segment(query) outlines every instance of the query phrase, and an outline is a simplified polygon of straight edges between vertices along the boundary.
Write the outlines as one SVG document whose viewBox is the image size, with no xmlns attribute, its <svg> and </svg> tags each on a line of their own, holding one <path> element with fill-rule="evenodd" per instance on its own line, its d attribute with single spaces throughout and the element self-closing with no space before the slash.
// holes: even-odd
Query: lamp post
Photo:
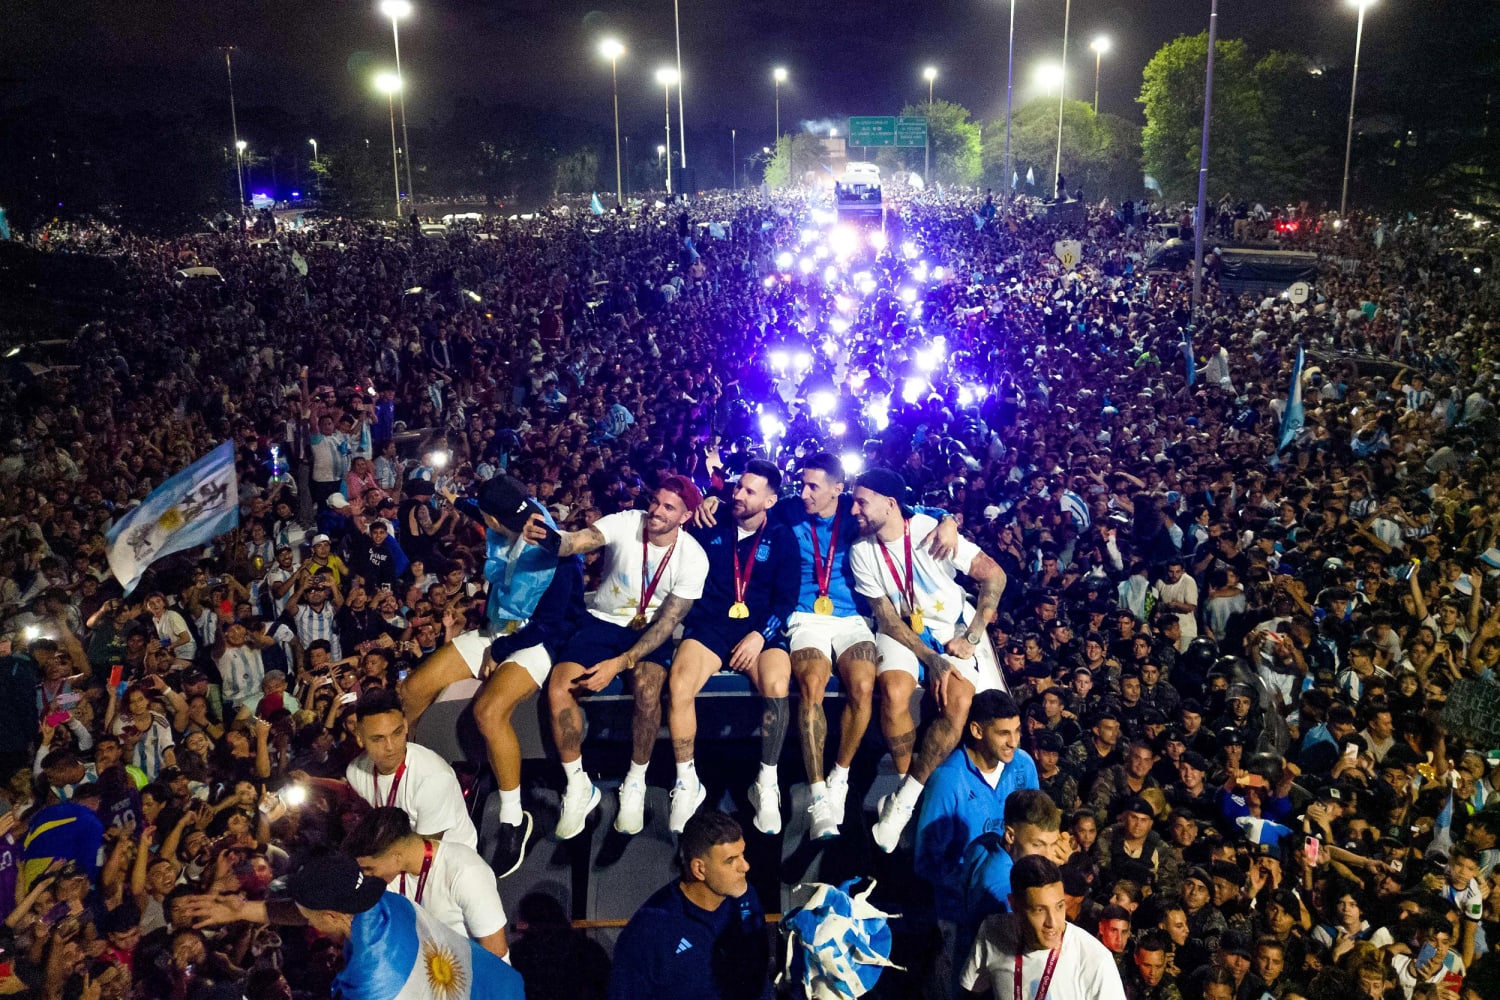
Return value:
<svg viewBox="0 0 1500 1000">
<path fill-rule="evenodd" d="M 680 165 L 684 172 L 687 167 L 685 147 L 685 114 L 683 104 L 683 91 L 680 84 L 683 76 L 682 68 L 679 0 L 674 0 L 674 27 L 676 46 L 676 68 L 678 87 L 679 109 L 679 143 Z"/>
<path fill-rule="evenodd" d="M 1013 88 L 1015 10 L 1015 0 L 1010 0 L 1009 9 L 1009 33 L 1007 67 L 1007 85 L 1004 172 L 1008 192 L 1014 194 L 1014 174 L 1011 157 L 1012 94 Z"/>
<path fill-rule="evenodd" d="M 232 73 L 232 65 L 231 56 L 236 46 L 229 45 L 221 47 L 225 55 L 228 81 L 233 141 L 236 149 L 236 166 L 239 195 L 240 211 L 243 212 L 244 199 L 244 185 L 243 172 L 240 160 L 240 153 L 244 147 L 238 136 Z"/>
<path fill-rule="evenodd" d="M 773 71 L 773 87 L 775 103 L 775 117 L 776 137 L 778 144 L 781 134 L 779 124 L 779 87 L 781 83 L 787 81 L 788 73 L 784 67 L 775 67 Z"/>
<path fill-rule="evenodd" d="M 243 180 L 245 155 L 247 150 L 248 144 L 245 140 L 237 139 L 235 141 L 237 173 L 240 179 L 241 203 L 241 211 L 243 214 L 244 196 L 244 178 Z"/>
<path fill-rule="evenodd" d="M 924 184 L 929 181 L 930 165 L 931 113 L 934 100 L 934 82 L 938 74 L 937 68 L 928 65 L 923 71 L 923 78 L 929 83 L 928 122 L 927 134 L 924 143 L 924 173 L 923 180 Z"/>
<path fill-rule="evenodd" d="M 388 97 L 393 165 L 393 178 L 395 193 L 395 214 L 397 219 L 401 219 L 400 173 L 396 133 L 395 98 L 402 88 L 402 80 L 398 73 L 379 73 L 375 79 L 376 90 Z"/>
<path fill-rule="evenodd" d="M 625 51 L 623 44 L 614 38 L 607 38 L 600 43 L 599 50 L 602 56 L 610 61 L 612 70 L 613 103 L 617 183 L 617 205 L 623 205 L 623 175 L 621 157 L 621 137 L 620 133 L 617 66 L 618 59 Z"/>
<path fill-rule="evenodd" d="M 1059 77 L 1059 111 L 1057 141 L 1053 183 L 1055 200 L 1062 201 L 1062 193 L 1058 180 L 1061 176 L 1061 154 L 1063 131 L 1063 115 L 1065 104 L 1065 74 L 1068 34 L 1070 18 L 1071 0 L 1065 0 L 1065 12 L 1061 64 L 1063 72 Z"/>
<path fill-rule="evenodd" d="M 1213 76 L 1217 31 L 1217 0 L 1211 0 L 1203 120 L 1200 147 L 1200 159 L 1195 222 L 1193 279 L 1191 304 L 1193 317 L 1196 323 L 1201 301 L 1204 231 L 1206 226 L 1205 209 L 1208 166 Z"/>
<path fill-rule="evenodd" d="M 309 142 L 313 149 L 313 161 L 316 166 L 319 162 L 319 157 L 318 144 L 316 138 L 309 138 Z"/>
<path fill-rule="evenodd" d="M 391 20 L 396 69 L 397 91 L 400 107 L 401 135 L 401 147 L 404 151 L 406 166 L 407 191 L 408 204 L 415 210 L 415 200 L 412 180 L 410 147 L 405 110 L 403 80 L 400 61 L 398 21 L 411 15 L 412 6 L 409 0 L 381 0 L 380 12 Z"/>
<path fill-rule="evenodd" d="M 1111 44 L 1110 39 L 1105 36 L 1098 36 L 1091 42 L 1090 47 L 1096 56 L 1096 75 L 1094 93 L 1094 111 L 1097 116 L 1099 105 L 1100 75 L 1102 55 L 1110 50 Z"/>
<path fill-rule="evenodd" d="M 1363 23 L 1366 10 L 1375 0 L 1348 0 L 1358 9 L 1355 50 L 1346 136 L 1346 145 L 1341 192 L 1340 217 L 1344 216 L 1346 210 L 1352 148 L 1352 140 L 1354 125 L 1354 117 L 1360 52 L 1361 48 Z"/>
<path fill-rule="evenodd" d="M 319 164 L 319 157 L 318 144 L 316 138 L 309 138 L 309 142 L 313 149 L 313 163 L 316 168 Z M 321 178 L 315 168 L 314 181 L 316 195 L 320 201 L 321 195 Z"/>
<path fill-rule="evenodd" d="M 671 67 L 662 67 L 656 71 L 656 80 L 664 87 L 665 130 L 666 142 L 663 148 L 666 158 L 666 191 L 669 201 L 673 193 L 672 184 L 671 159 L 670 94 L 672 86 L 678 83 L 680 78 L 676 70 Z"/>
<path fill-rule="evenodd" d="M 732 179 L 732 190 L 737 190 L 737 129 L 731 128 L 731 157 Z"/>
</svg>

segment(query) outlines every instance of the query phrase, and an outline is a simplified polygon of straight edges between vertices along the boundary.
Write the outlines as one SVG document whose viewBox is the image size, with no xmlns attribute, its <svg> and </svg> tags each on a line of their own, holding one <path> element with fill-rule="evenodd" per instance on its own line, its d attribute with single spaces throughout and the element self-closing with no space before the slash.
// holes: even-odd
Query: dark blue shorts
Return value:
<svg viewBox="0 0 1500 1000">
<path fill-rule="evenodd" d="M 721 669 L 728 669 L 731 651 L 750 631 L 745 619 L 735 619 L 715 614 L 697 613 L 696 608 L 684 622 L 683 640 L 693 639 L 718 656 Z M 784 629 L 765 641 L 764 650 L 778 649 L 784 651 L 789 650 L 788 641 Z"/>
<path fill-rule="evenodd" d="M 633 647 L 642 634 L 628 627 L 604 621 L 591 613 L 585 613 L 580 627 L 567 642 L 556 662 L 576 662 L 589 669 L 601 662 L 619 656 Z M 673 650 L 673 644 L 670 636 L 657 650 L 642 659 L 669 668 Z"/>
</svg>

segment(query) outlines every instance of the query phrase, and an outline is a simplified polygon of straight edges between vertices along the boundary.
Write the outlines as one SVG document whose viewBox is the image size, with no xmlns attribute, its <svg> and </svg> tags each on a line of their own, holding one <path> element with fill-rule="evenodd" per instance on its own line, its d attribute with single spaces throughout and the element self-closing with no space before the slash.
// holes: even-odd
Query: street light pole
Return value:
<svg viewBox="0 0 1500 1000">
<path fill-rule="evenodd" d="M 674 0 L 674 27 L 676 38 L 676 67 L 678 82 L 679 110 L 679 141 L 680 165 L 685 172 L 687 166 L 685 148 L 685 114 L 683 104 L 683 92 L 681 84 L 682 75 L 682 65 L 679 2 Z"/>
<path fill-rule="evenodd" d="M 624 47 L 618 40 L 610 38 L 603 41 L 600 47 L 601 54 L 610 60 L 612 69 L 612 76 L 617 183 L 617 206 L 623 205 L 623 175 L 621 159 L 621 139 L 619 119 L 619 111 L 617 65 L 618 58 L 624 53 Z"/>
<path fill-rule="evenodd" d="M 383 73 L 377 76 L 375 83 L 377 89 L 388 97 L 393 167 L 393 178 L 395 194 L 395 214 L 398 221 L 402 218 L 400 183 L 400 170 L 396 131 L 395 98 L 402 88 L 402 81 L 399 74 Z"/>
<path fill-rule="evenodd" d="M 732 150 L 731 157 L 732 179 L 732 190 L 737 190 L 737 129 L 731 128 L 731 138 Z"/>
<path fill-rule="evenodd" d="M 783 67 L 776 67 L 773 71 L 773 89 L 775 101 L 775 116 L 776 138 L 778 145 L 781 134 L 779 123 L 779 85 L 787 79 L 787 70 Z"/>
<path fill-rule="evenodd" d="M 240 155 L 243 147 L 238 135 L 232 72 L 232 65 L 231 56 L 236 46 L 229 45 L 221 48 L 225 55 L 229 90 L 231 117 L 233 140 L 236 151 L 236 167 L 239 195 L 240 210 L 242 214 L 245 201 L 243 172 Z"/>
<path fill-rule="evenodd" d="M 1203 119 L 1200 152 L 1194 246 L 1194 263 L 1192 293 L 1192 314 L 1196 322 L 1201 303 L 1204 233 L 1206 225 L 1206 188 L 1208 171 L 1209 141 L 1212 100 L 1212 90 L 1217 30 L 1217 0 L 1211 0 Z"/>
<path fill-rule="evenodd" d="M 1062 176 L 1060 167 L 1063 130 L 1063 115 L 1065 104 L 1065 82 L 1067 45 L 1071 4 L 1071 0 L 1066 0 L 1061 62 L 1063 70 L 1059 77 L 1059 114 L 1053 186 L 1056 200 L 1061 201 L 1063 192 L 1059 189 L 1058 179 Z"/>
<path fill-rule="evenodd" d="M 1098 114 L 1099 104 L 1100 74 L 1102 55 L 1110 49 L 1110 40 L 1104 36 L 1099 36 L 1092 41 L 1090 47 L 1096 53 L 1096 73 L 1093 108 L 1096 115 Z"/>
<path fill-rule="evenodd" d="M 1007 68 L 1007 86 L 1004 171 L 1005 169 L 1005 183 L 1010 194 L 1014 194 L 1014 175 L 1011 157 L 1011 137 L 1014 48 L 1015 0 L 1010 0 L 1009 34 Z"/>
<path fill-rule="evenodd" d="M 926 137 L 924 141 L 924 172 L 923 181 L 925 185 L 929 180 L 930 166 L 931 115 L 934 98 L 934 82 L 937 75 L 936 67 L 929 66 L 924 69 L 923 75 L 929 85 L 928 120 L 928 125 Z"/>
<path fill-rule="evenodd" d="M 313 162 L 315 168 L 319 165 L 319 157 L 318 144 L 316 138 L 310 138 L 309 141 L 313 149 Z M 316 168 L 314 174 L 314 179 L 316 194 L 319 199 L 321 198 L 321 178 Z"/>
<path fill-rule="evenodd" d="M 398 20 L 410 15 L 412 8 L 409 0 L 383 0 L 380 11 L 390 18 L 392 26 L 396 73 L 399 80 L 403 80 L 400 62 Z M 398 89 L 400 108 L 402 148 L 405 152 L 408 203 L 415 212 L 414 188 L 412 182 L 410 145 L 407 130 L 407 125 L 403 86 Z"/>
<path fill-rule="evenodd" d="M 665 127 L 666 139 L 665 147 L 666 159 L 666 191 L 669 201 L 673 192 L 671 166 L 670 92 L 672 85 L 678 82 L 679 78 L 676 71 L 669 67 L 663 67 L 656 72 L 656 80 L 664 86 Z"/>
<path fill-rule="evenodd" d="M 1339 217 L 1345 216 L 1347 204 L 1354 124 L 1355 104 L 1362 37 L 1363 22 L 1366 10 L 1375 0 L 1349 0 L 1358 8 L 1356 40 L 1346 136 L 1346 149 L 1344 161 Z"/>
</svg>

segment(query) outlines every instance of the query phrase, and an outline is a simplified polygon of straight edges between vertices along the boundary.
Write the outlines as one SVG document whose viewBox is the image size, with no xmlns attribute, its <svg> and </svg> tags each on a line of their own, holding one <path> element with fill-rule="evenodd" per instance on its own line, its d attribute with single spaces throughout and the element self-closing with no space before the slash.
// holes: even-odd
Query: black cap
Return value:
<svg viewBox="0 0 1500 1000">
<path fill-rule="evenodd" d="M 1242 931 L 1232 930 L 1224 933 L 1220 938 L 1220 948 L 1224 953 L 1243 956 L 1247 959 L 1251 957 L 1250 938 L 1248 934 Z"/>
<path fill-rule="evenodd" d="M 1206 773 L 1211 769 L 1208 761 L 1201 753 L 1191 750 L 1186 750 L 1179 758 L 1179 763 L 1186 764 L 1196 770 Z"/>
<path fill-rule="evenodd" d="M 1380 841 L 1381 845 L 1388 845 L 1402 847 L 1406 846 L 1406 831 L 1401 825 L 1393 825 L 1384 829 L 1381 834 Z"/>
<path fill-rule="evenodd" d="M 1049 752 L 1060 753 L 1064 747 L 1063 739 L 1059 734 L 1051 730 L 1044 729 L 1035 735 L 1035 747 L 1038 752 Z"/>
<path fill-rule="evenodd" d="M 856 485 L 877 494 L 894 499 L 899 504 L 905 504 L 908 492 L 907 484 L 900 474 L 891 469 L 875 468 L 862 473 Z"/>
<path fill-rule="evenodd" d="M 418 471 L 407 479 L 404 492 L 411 498 L 421 497 L 429 497 L 433 495 L 435 488 L 431 478 L 431 473 L 426 471 Z"/>
<path fill-rule="evenodd" d="M 1214 878 L 1228 881 L 1238 886 L 1244 886 L 1245 876 L 1238 866 L 1231 862 L 1219 860 L 1211 862 L 1208 868 L 1210 875 Z"/>
<path fill-rule="evenodd" d="M 507 475 L 497 475 L 484 484 L 478 495 L 478 506 L 482 512 L 493 517 L 508 531 L 519 533 L 536 508 L 529 499 L 526 487 L 519 481 Z"/>
<path fill-rule="evenodd" d="M 1220 747 L 1225 747 L 1233 745 L 1244 746 L 1245 742 L 1244 734 L 1236 728 L 1232 727 L 1223 727 L 1215 736 Z"/>
<path fill-rule="evenodd" d="M 1129 812 L 1138 813 L 1149 817 L 1154 820 L 1156 816 L 1156 810 L 1144 797 L 1137 795 L 1126 799 L 1120 810 L 1121 814 Z"/>
<path fill-rule="evenodd" d="M 287 886 L 291 898 L 303 908 L 351 914 L 363 913 L 379 902 L 387 887 L 383 880 L 364 874 L 355 859 L 341 853 L 330 853 L 310 859 L 288 877 Z"/>
<path fill-rule="evenodd" d="M 1206 868 L 1200 866 L 1196 866 L 1187 870 L 1184 876 L 1184 881 L 1200 881 L 1207 889 L 1212 890 L 1213 886 L 1212 878 Z"/>
<path fill-rule="evenodd" d="M 1182 701 L 1179 707 L 1179 712 L 1186 712 L 1199 715 L 1204 715 L 1204 710 L 1202 705 L 1197 699 L 1191 698 L 1187 698 Z"/>
</svg>

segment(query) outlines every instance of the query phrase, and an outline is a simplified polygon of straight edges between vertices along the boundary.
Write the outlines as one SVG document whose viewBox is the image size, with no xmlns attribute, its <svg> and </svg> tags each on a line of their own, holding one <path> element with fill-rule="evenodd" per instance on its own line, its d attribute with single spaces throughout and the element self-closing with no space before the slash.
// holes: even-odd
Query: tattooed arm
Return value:
<svg viewBox="0 0 1500 1000">
<path fill-rule="evenodd" d="M 592 525 L 576 531 L 560 532 L 559 558 L 588 553 L 604 547 L 607 543 L 603 533 Z M 522 536 L 529 544 L 540 544 L 551 531 L 541 514 L 533 514 L 522 530 Z"/>
<path fill-rule="evenodd" d="M 929 671 L 935 672 L 935 677 L 941 677 L 950 666 L 944 658 L 925 644 L 921 639 L 897 613 L 888 597 L 870 597 L 870 605 L 879 632 L 890 636 L 908 648 Z"/>
<path fill-rule="evenodd" d="M 650 657 L 663 643 L 669 641 L 674 630 L 694 604 L 692 600 L 669 594 L 661 605 L 654 619 L 631 649 L 620 655 L 598 663 L 581 675 L 578 683 L 579 687 L 596 693 L 603 690 L 621 672 L 634 669 L 638 663 Z"/>
<path fill-rule="evenodd" d="M 973 558 L 967 574 L 981 585 L 975 617 L 967 626 L 967 632 L 955 634 L 946 647 L 949 653 L 961 659 L 966 659 L 974 655 L 976 644 L 968 640 L 968 635 L 977 634 L 981 642 L 987 625 L 994 615 L 1007 582 L 1007 577 L 1004 571 L 994 560 L 984 553 L 979 553 Z"/>
</svg>

